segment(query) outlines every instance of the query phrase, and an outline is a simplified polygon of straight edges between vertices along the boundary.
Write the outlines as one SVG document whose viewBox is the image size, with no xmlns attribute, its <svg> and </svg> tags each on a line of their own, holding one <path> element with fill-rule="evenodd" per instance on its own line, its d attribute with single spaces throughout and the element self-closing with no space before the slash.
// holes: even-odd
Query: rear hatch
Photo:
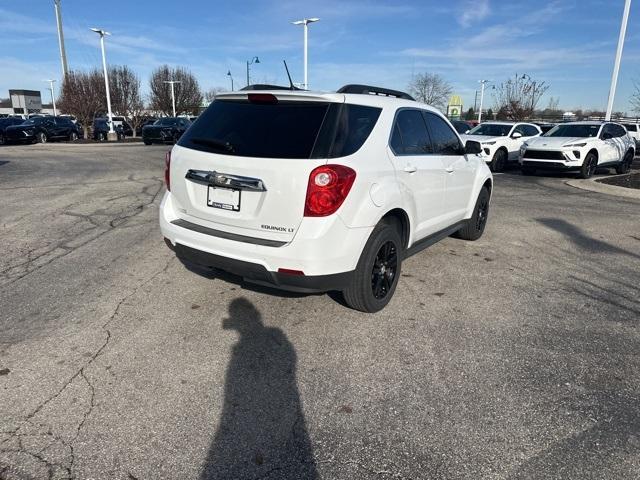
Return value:
<svg viewBox="0 0 640 480">
<path fill-rule="evenodd" d="M 182 137 L 172 152 L 171 167 L 171 188 L 178 215 L 185 220 L 219 230 L 257 238 L 288 242 L 293 239 L 304 217 L 307 188 L 311 171 L 329 160 L 351 155 L 363 145 L 377 122 L 381 109 L 369 106 L 345 104 L 345 95 L 287 91 L 247 91 L 219 95 Z"/>
<path fill-rule="evenodd" d="M 306 193 L 309 174 L 315 167 L 326 163 L 328 138 L 335 133 L 337 107 L 345 100 L 342 94 L 317 95 L 293 92 L 267 92 L 263 91 L 220 95 L 182 137 L 172 152 L 171 167 L 171 190 L 179 217 L 197 224 L 250 237 L 288 242 L 292 240 L 303 218 Z"/>
</svg>

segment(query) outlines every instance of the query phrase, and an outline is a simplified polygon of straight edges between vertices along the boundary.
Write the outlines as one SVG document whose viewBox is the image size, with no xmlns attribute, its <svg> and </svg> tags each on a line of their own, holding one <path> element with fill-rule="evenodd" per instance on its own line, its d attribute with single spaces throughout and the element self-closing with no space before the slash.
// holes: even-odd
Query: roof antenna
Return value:
<svg viewBox="0 0 640 480">
<path fill-rule="evenodd" d="M 286 71 L 289 80 L 290 86 L 290 90 L 297 90 L 292 81 L 289 70 L 285 59 L 283 61 Z"/>
</svg>

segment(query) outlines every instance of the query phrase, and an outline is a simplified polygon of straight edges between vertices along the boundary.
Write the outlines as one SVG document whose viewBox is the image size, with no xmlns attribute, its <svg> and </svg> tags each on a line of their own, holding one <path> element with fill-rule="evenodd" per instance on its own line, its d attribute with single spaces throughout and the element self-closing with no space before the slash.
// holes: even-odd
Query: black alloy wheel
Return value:
<svg viewBox="0 0 640 480">
<path fill-rule="evenodd" d="M 616 165 L 616 173 L 619 174 L 625 174 L 630 172 L 634 157 L 634 156 L 633 152 L 629 151 L 625 156 L 622 161 L 617 167 Z"/>
<path fill-rule="evenodd" d="M 595 173 L 597 169 L 597 163 L 598 165 L 597 157 L 593 153 L 589 153 L 586 157 L 580 171 L 580 177 L 584 179 L 588 179 L 592 177 Z"/>
<path fill-rule="evenodd" d="M 373 296 L 379 300 L 385 298 L 389 293 L 396 279 L 396 275 L 398 264 L 398 254 L 396 245 L 392 241 L 388 241 L 380 247 L 375 259 L 371 275 L 371 285 Z"/>
<path fill-rule="evenodd" d="M 505 170 L 508 155 L 504 150 L 500 149 L 495 152 L 494 156 L 490 165 L 492 172 L 501 172 Z"/>
<path fill-rule="evenodd" d="M 481 195 L 478 200 L 476 220 L 475 218 L 476 225 L 475 226 L 477 231 L 483 232 L 487 222 L 489 209 L 489 197 L 485 195 Z"/>
</svg>

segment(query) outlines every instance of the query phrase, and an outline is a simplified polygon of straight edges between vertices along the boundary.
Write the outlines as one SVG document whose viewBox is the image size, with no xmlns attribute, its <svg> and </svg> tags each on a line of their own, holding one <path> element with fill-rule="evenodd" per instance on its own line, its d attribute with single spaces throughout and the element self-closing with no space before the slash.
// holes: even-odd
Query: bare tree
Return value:
<svg viewBox="0 0 640 480">
<path fill-rule="evenodd" d="M 409 83 L 409 90 L 416 100 L 444 110 L 453 91 L 452 87 L 440 74 L 423 73 L 418 75 Z"/>
<path fill-rule="evenodd" d="M 70 71 L 64 79 L 62 84 L 60 98 L 58 102 L 60 110 L 66 113 L 74 115 L 83 127 L 85 139 L 88 136 L 89 128 L 92 124 L 94 119 L 97 114 L 104 111 L 106 107 L 106 98 L 103 73 L 95 69 L 88 72 L 76 71 Z"/>
<path fill-rule="evenodd" d="M 544 82 L 539 82 L 533 79 L 527 74 L 522 75 L 516 74 L 514 77 L 496 87 L 495 91 L 496 107 L 499 112 L 503 111 L 508 119 L 518 121 L 527 119 L 532 115 L 543 94 L 548 90 L 549 86 Z"/>
<path fill-rule="evenodd" d="M 223 87 L 219 87 L 214 87 L 204 92 L 204 98 L 207 104 L 213 102 L 217 94 L 219 93 L 229 91 Z"/>
<path fill-rule="evenodd" d="M 152 74 L 150 80 L 150 107 L 153 109 L 166 115 L 172 115 L 172 102 L 170 85 L 166 81 L 173 80 L 182 82 L 174 85 L 176 114 L 198 114 L 203 98 L 199 85 L 195 77 L 191 72 L 184 68 L 180 67 L 173 68 L 167 65 L 163 65 L 155 70 Z"/>
<path fill-rule="evenodd" d="M 109 81 L 112 107 L 113 111 L 120 115 L 127 117 L 130 121 L 133 132 L 135 138 L 135 130 L 139 127 L 143 120 L 144 107 L 140 92 L 140 87 L 141 83 L 139 78 L 128 66 L 113 66 L 109 68 Z"/>
<path fill-rule="evenodd" d="M 634 93 L 633 93 L 630 101 L 632 109 L 632 111 L 636 113 L 636 114 L 640 114 L 640 84 L 636 81 L 634 81 Z"/>
</svg>

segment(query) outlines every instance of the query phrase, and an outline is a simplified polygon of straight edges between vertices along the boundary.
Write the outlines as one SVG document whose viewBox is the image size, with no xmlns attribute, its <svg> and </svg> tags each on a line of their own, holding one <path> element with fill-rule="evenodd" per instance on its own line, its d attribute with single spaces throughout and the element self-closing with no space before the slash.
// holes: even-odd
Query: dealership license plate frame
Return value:
<svg viewBox="0 0 640 480">
<path fill-rule="evenodd" d="M 207 185 L 207 206 L 228 211 L 239 212 L 241 207 L 241 189 L 223 188 L 211 185 Z"/>
</svg>

